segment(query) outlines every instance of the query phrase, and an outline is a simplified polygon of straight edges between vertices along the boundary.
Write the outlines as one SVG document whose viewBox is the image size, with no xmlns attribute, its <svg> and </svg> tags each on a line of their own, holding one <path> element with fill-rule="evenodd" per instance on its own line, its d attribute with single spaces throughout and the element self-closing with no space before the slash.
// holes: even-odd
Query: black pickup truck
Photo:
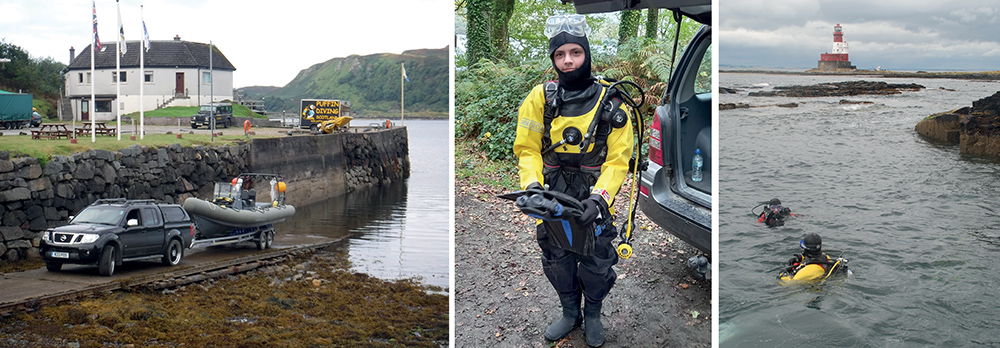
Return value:
<svg viewBox="0 0 1000 348">
<path fill-rule="evenodd" d="M 58 272 L 64 263 L 97 265 L 101 275 L 108 276 L 112 275 L 116 266 L 128 261 L 160 258 L 165 265 L 172 266 L 177 265 L 183 257 L 184 249 L 190 246 L 193 240 L 194 228 L 190 217 L 179 205 L 162 203 L 149 200 L 101 199 L 91 204 L 70 220 L 68 225 L 48 229 L 43 233 L 40 245 L 40 254 L 49 271 Z"/>
</svg>

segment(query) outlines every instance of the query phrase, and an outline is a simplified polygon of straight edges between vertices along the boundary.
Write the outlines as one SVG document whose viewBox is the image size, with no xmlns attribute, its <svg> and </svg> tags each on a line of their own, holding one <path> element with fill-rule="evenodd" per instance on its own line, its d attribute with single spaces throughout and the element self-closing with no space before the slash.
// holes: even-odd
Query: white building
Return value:
<svg viewBox="0 0 1000 348">
<path fill-rule="evenodd" d="M 147 111 L 168 106 L 194 106 L 233 98 L 233 73 L 236 69 L 216 45 L 212 54 L 212 69 L 215 81 L 213 94 L 209 64 L 209 44 L 181 41 L 179 36 L 170 41 L 151 41 L 150 49 L 144 53 L 144 71 L 139 71 L 139 51 L 142 47 L 142 41 L 126 41 L 127 52 L 120 61 L 122 79 L 120 103 L 116 103 L 116 42 L 104 43 L 94 57 L 94 76 L 91 76 L 91 50 L 89 45 L 79 55 L 74 57 L 74 49 L 70 49 L 70 65 L 66 68 L 65 83 L 66 96 L 70 101 L 73 117 L 77 120 L 90 120 L 89 107 L 91 92 L 91 83 L 95 83 L 95 120 L 116 120 L 116 107 L 120 107 L 123 114 L 139 111 L 140 83 L 144 85 L 143 108 Z M 214 93 L 214 100 L 209 99 Z"/>
</svg>

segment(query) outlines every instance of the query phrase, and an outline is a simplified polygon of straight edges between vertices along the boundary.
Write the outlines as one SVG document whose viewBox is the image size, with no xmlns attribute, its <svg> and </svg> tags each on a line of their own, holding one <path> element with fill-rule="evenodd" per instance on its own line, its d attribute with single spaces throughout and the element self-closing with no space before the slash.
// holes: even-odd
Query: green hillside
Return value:
<svg viewBox="0 0 1000 348">
<path fill-rule="evenodd" d="M 363 115 L 394 113 L 398 114 L 400 106 L 400 64 L 405 63 L 408 79 L 405 92 L 407 113 L 430 112 L 447 114 L 449 106 L 449 72 L 448 47 L 441 49 L 427 49 L 404 51 L 402 55 L 385 53 L 362 56 L 354 55 L 341 58 L 334 58 L 301 71 L 292 81 L 282 88 L 268 92 L 260 87 L 245 91 L 248 97 L 265 98 L 265 105 L 268 110 L 297 109 L 299 99 L 339 99 L 351 101 L 353 112 Z"/>
</svg>

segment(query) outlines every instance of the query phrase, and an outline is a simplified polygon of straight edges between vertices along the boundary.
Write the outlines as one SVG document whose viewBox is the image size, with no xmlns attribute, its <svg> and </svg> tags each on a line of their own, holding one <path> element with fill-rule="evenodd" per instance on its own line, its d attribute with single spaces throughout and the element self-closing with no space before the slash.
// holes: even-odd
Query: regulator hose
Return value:
<svg viewBox="0 0 1000 348">
<path fill-rule="evenodd" d="M 635 226 L 635 222 L 636 208 L 639 202 L 638 187 L 641 176 L 640 172 L 646 169 L 645 163 L 640 167 L 642 160 L 642 142 L 644 138 L 644 124 L 639 109 L 644 103 L 644 92 L 640 86 L 634 82 L 630 81 L 619 81 L 612 84 L 609 88 L 613 88 L 618 89 L 618 85 L 630 85 L 636 88 L 639 92 L 640 102 L 636 103 L 629 92 L 623 88 L 619 89 L 623 102 L 633 109 L 633 121 L 637 126 L 637 140 L 633 143 L 638 146 L 638 150 L 634 152 L 632 159 L 632 174 L 633 178 L 630 192 L 630 198 L 628 202 L 628 218 L 626 223 L 621 229 L 619 233 L 621 240 L 616 248 L 616 252 L 621 258 L 626 259 L 630 258 L 633 254 L 633 250 L 631 246 L 632 236 L 632 231 Z"/>
</svg>

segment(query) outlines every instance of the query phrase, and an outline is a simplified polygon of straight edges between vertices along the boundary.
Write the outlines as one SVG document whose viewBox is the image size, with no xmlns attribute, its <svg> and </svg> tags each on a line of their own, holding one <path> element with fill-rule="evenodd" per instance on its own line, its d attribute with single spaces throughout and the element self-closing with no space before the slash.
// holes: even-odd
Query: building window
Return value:
<svg viewBox="0 0 1000 348">
<path fill-rule="evenodd" d="M 112 83 L 118 82 L 118 72 L 113 70 L 112 75 Z M 121 73 L 121 82 L 127 82 L 127 72 L 123 71 Z"/>
<path fill-rule="evenodd" d="M 87 72 L 89 73 L 86 73 L 86 82 L 87 84 L 91 84 L 92 78 L 91 73 Z"/>
<path fill-rule="evenodd" d="M 203 72 L 202 75 L 202 81 L 204 84 L 208 84 L 212 83 L 212 74 L 209 72 Z"/>
<path fill-rule="evenodd" d="M 84 81 L 84 77 L 83 73 L 80 73 L 78 74 L 79 78 L 79 82 L 81 85 Z"/>
<path fill-rule="evenodd" d="M 152 83 L 153 81 L 153 72 L 151 71 L 145 71 L 144 74 L 144 82 L 148 83 Z"/>
<path fill-rule="evenodd" d="M 94 106 L 95 104 L 95 112 L 112 112 L 112 101 L 110 100 L 96 100 Z"/>
</svg>

